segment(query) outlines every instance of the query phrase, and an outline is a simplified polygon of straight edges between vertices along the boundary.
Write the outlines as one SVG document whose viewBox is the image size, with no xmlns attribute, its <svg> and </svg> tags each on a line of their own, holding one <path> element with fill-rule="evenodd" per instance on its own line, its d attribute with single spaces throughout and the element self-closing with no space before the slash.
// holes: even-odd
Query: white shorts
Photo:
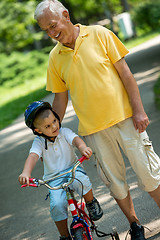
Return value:
<svg viewBox="0 0 160 240">
<path fill-rule="evenodd" d="M 121 148 L 128 159 L 133 169 L 137 176 L 138 182 L 139 187 L 145 191 L 149 192 L 155 190 L 159 186 L 160 182 L 160 160 L 157 154 L 155 153 L 146 131 L 140 134 L 134 127 L 133 122 L 131 117 L 111 127 L 101 131 L 84 137 L 87 143 L 92 149 L 95 154 L 97 162 L 97 169 L 99 174 L 101 178 L 110 190 L 111 195 L 115 198 L 120 199 L 124 199 L 128 193 L 129 187 L 126 181 L 126 173 L 124 161 L 120 149 Z"/>
</svg>

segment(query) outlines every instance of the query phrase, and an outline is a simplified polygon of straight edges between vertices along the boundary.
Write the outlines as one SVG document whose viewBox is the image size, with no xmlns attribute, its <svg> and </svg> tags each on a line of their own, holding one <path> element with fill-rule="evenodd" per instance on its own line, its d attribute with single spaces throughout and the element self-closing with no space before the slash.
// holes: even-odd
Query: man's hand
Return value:
<svg viewBox="0 0 160 240">
<path fill-rule="evenodd" d="M 137 131 L 138 129 L 139 133 L 140 133 L 144 132 L 149 124 L 149 120 L 148 117 L 144 111 L 143 113 L 139 114 L 133 114 L 133 118 L 132 116 L 134 126 Z"/>
</svg>

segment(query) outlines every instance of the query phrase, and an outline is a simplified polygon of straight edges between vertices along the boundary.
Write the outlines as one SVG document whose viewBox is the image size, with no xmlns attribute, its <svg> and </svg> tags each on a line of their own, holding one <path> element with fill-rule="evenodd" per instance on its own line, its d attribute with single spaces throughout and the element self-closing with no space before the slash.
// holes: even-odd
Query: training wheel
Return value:
<svg viewBox="0 0 160 240">
<path fill-rule="evenodd" d="M 112 229 L 112 233 L 114 237 L 115 240 L 120 240 L 119 235 L 117 231 L 116 227 L 113 227 Z"/>
</svg>

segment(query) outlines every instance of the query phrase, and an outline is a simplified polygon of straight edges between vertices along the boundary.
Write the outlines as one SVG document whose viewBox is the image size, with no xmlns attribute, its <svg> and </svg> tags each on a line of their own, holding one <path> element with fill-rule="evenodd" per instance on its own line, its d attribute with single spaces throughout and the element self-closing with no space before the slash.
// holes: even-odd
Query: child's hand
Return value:
<svg viewBox="0 0 160 240">
<path fill-rule="evenodd" d="M 26 184 L 27 184 L 28 187 L 29 185 L 29 180 L 30 176 L 28 176 L 28 174 L 21 173 L 23 174 L 19 175 L 19 178 L 18 179 L 21 185 Z"/>
<path fill-rule="evenodd" d="M 85 142 L 78 136 L 77 136 L 73 139 L 72 144 L 77 147 L 81 154 L 85 156 L 86 158 L 90 158 L 92 154 L 92 152 L 91 148 L 86 146 Z"/>
<path fill-rule="evenodd" d="M 92 151 L 90 147 L 86 147 L 86 146 L 82 148 L 81 147 L 80 153 L 81 151 L 81 154 L 88 158 L 90 158 L 92 154 Z"/>
</svg>

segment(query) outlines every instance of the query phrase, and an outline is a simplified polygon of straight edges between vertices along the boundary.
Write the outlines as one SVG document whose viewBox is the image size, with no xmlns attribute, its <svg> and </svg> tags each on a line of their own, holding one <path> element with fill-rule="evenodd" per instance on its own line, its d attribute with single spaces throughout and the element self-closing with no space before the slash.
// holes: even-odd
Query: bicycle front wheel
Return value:
<svg viewBox="0 0 160 240">
<path fill-rule="evenodd" d="M 91 238 L 87 235 L 89 234 L 82 228 L 78 228 L 74 230 L 74 240 L 88 240 Z"/>
</svg>

